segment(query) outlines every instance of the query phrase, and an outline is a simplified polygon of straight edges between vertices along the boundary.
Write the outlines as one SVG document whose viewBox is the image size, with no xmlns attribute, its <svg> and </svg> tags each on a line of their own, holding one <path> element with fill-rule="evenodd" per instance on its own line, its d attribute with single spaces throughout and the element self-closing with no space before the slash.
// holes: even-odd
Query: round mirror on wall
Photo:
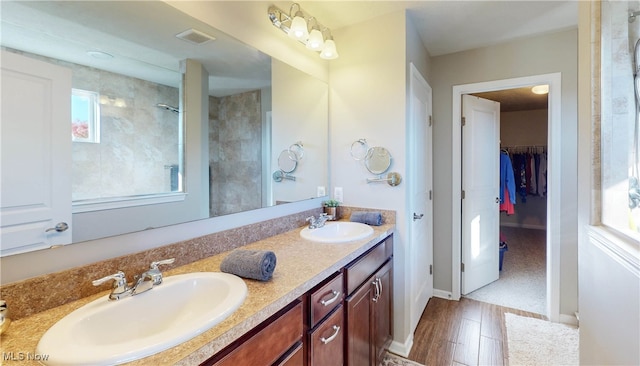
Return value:
<svg viewBox="0 0 640 366">
<path fill-rule="evenodd" d="M 297 156 L 293 155 L 290 150 L 286 149 L 281 152 L 278 158 L 278 166 L 281 171 L 285 173 L 290 173 L 296 170 L 298 160 Z"/>
<path fill-rule="evenodd" d="M 388 170 L 390 166 L 391 162 L 391 156 L 389 152 L 386 148 L 382 147 L 373 147 L 369 149 L 365 162 L 365 166 L 370 173 L 378 175 L 382 174 Z"/>
</svg>

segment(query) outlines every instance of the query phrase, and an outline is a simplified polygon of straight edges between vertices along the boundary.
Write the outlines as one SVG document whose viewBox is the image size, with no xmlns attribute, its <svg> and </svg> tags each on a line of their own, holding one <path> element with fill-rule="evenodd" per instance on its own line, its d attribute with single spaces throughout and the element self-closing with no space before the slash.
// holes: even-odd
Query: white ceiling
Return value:
<svg viewBox="0 0 640 366">
<path fill-rule="evenodd" d="M 235 84 L 231 87 L 222 87 L 216 92 L 221 95 L 263 86 L 270 81 L 270 68 L 267 56 L 241 44 L 233 44 L 233 39 L 206 24 L 194 20 L 183 14 L 174 14 L 175 9 L 160 1 L 72 1 L 16 2 L 0 0 L 2 23 L 2 45 L 82 64 L 96 63 L 96 67 L 105 68 L 106 61 L 91 59 L 86 54 L 87 49 L 117 50 L 116 59 L 109 62 L 111 70 L 129 75 L 142 65 L 147 73 L 157 74 L 157 82 L 174 85 L 180 60 L 188 57 L 201 61 L 212 75 L 211 86 Z M 577 1 L 376 1 L 327 1 L 299 1 L 304 11 L 318 18 L 322 24 L 334 30 L 406 9 L 430 55 L 437 56 L 490 45 L 529 36 L 577 27 Z M 219 39 L 202 47 L 191 45 L 173 36 L 189 28 L 197 28 L 215 36 Z M 247 7 L 264 7 L 266 21 L 266 9 L 273 4 L 287 11 L 292 2 L 252 2 L 246 2 Z M 66 49 L 58 48 L 63 43 L 68 44 Z"/>
</svg>

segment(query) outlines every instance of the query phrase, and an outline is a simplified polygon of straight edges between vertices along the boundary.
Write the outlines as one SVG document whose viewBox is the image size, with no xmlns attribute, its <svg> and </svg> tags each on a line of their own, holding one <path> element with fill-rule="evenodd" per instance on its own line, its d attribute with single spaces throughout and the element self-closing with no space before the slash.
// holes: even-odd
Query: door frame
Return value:
<svg viewBox="0 0 640 366">
<path fill-rule="evenodd" d="M 560 321 L 560 254 L 561 244 L 560 239 L 561 207 L 560 192 L 561 152 L 561 73 L 553 73 L 453 86 L 452 111 L 452 161 L 454 166 L 461 169 L 452 169 L 452 186 L 459 188 L 452 190 L 452 294 L 453 300 L 459 300 L 461 296 L 461 222 L 462 178 L 461 173 L 462 157 L 461 153 L 462 145 L 461 100 L 463 94 L 467 94 L 517 88 L 540 84 L 549 84 L 548 105 L 548 163 L 547 228 L 546 232 L 547 262 L 547 294 L 546 315 L 550 321 L 556 322 Z"/>
</svg>

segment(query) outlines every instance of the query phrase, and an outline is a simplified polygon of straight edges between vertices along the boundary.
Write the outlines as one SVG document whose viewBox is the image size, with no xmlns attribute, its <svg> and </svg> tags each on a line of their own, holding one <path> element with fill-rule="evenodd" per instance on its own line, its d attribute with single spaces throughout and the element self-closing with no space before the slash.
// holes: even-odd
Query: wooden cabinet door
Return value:
<svg viewBox="0 0 640 366">
<path fill-rule="evenodd" d="M 346 301 L 347 330 L 346 357 L 348 366 L 364 366 L 373 364 L 373 357 L 371 344 L 373 341 L 373 329 L 372 325 L 373 311 L 373 306 L 372 297 L 374 292 L 371 278 L 366 281 L 364 285 L 350 296 Z"/>
<path fill-rule="evenodd" d="M 342 366 L 344 362 L 344 312 L 341 306 L 338 309 L 317 327 L 317 329 L 310 333 L 309 345 L 310 349 L 310 366 Z"/>
<path fill-rule="evenodd" d="M 378 281 L 379 292 L 376 301 L 374 302 L 373 327 L 374 340 L 373 344 L 376 363 L 375 361 L 374 365 L 379 365 L 384 355 L 385 351 L 391 343 L 392 339 L 393 322 L 392 301 L 393 292 L 392 285 L 392 270 L 393 262 L 389 260 L 375 275 L 373 281 Z"/>
</svg>

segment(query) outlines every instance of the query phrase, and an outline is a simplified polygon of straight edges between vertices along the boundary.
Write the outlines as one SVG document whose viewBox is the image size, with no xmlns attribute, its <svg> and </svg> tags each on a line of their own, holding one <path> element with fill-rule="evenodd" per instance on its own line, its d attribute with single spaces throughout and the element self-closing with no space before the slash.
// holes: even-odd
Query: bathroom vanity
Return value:
<svg viewBox="0 0 640 366">
<path fill-rule="evenodd" d="M 246 300 L 234 313 L 214 327 L 177 346 L 144 358 L 127 363 L 127 365 L 167 364 L 184 365 L 236 365 L 240 364 L 263 365 L 375 365 L 391 338 L 392 327 L 393 223 L 375 227 L 371 237 L 350 242 L 333 244 L 314 242 L 300 238 L 301 227 L 245 245 L 242 249 L 273 250 L 277 257 L 277 265 L 273 278 L 266 282 L 244 280 L 248 290 Z M 38 342 L 46 330 L 69 313 L 89 302 L 101 298 L 107 301 L 108 292 L 103 292 L 14 321 L 9 331 L 2 335 L 2 352 L 20 355 L 34 354 Z M 195 272 L 217 272 L 228 251 L 167 271 L 166 276 Z M 36 360 L 16 360 L 17 365 L 40 365 Z M 13 360 L 5 360 L 6 365 L 14 364 Z"/>
<path fill-rule="evenodd" d="M 389 235 L 366 252 L 345 266 L 231 345 L 208 360 L 202 365 L 228 366 L 244 364 L 251 365 L 307 365 L 311 366 L 352 365 L 379 365 L 392 338 L 392 280 L 393 258 L 393 236 Z"/>
</svg>

